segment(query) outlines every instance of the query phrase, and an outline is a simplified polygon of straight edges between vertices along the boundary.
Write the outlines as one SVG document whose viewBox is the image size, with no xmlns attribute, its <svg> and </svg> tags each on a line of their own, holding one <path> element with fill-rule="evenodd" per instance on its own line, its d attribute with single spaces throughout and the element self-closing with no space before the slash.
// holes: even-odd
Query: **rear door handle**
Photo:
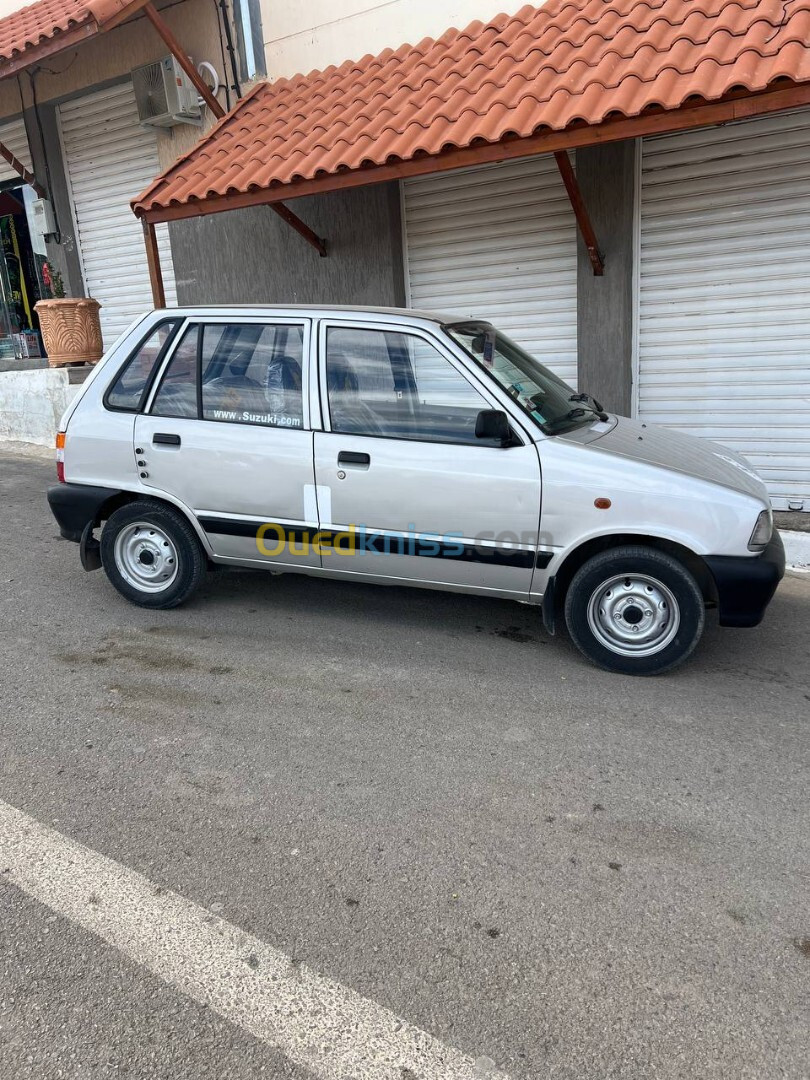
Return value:
<svg viewBox="0 0 810 1080">
<path fill-rule="evenodd" d="M 369 453 L 349 451 L 341 451 L 338 456 L 338 465 L 343 466 L 350 466 L 364 468 L 370 467 L 370 457 Z"/>
<path fill-rule="evenodd" d="M 178 434 L 164 433 L 155 433 L 153 436 L 153 445 L 180 446 L 181 444 L 181 438 Z"/>
</svg>

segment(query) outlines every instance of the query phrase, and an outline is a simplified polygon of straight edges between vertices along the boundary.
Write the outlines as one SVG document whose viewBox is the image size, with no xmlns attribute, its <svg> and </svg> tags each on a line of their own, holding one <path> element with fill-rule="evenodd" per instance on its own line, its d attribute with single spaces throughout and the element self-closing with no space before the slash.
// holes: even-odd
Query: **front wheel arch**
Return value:
<svg viewBox="0 0 810 1080">
<path fill-rule="evenodd" d="M 716 607 L 718 600 L 716 584 L 710 570 L 701 556 L 685 546 L 665 538 L 649 535 L 628 533 L 599 536 L 583 542 L 568 553 L 549 582 L 552 598 L 549 604 L 543 603 L 543 618 L 547 629 L 553 634 L 561 619 L 569 586 L 577 572 L 591 557 L 604 551 L 625 546 L 643 546 L 662 551 L 677 559 L 694 577 L 704 597 L 704 601 L 708 607 Z"/>
</svg>

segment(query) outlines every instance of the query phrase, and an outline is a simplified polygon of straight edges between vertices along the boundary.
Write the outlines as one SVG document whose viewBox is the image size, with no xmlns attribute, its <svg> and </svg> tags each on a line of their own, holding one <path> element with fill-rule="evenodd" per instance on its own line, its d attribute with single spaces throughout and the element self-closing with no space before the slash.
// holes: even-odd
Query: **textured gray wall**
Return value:
<svg viewBox="0 0 810 1080">
<path fill-rule="evenodd" d="M 592 394 L 609 410 L 625 415 L 630 415 L 632 396 L 633 241 L 636 142 L 629 141 L 576 150 L 576 172 L 605 263 L 604 277 L 595 277 L 583 242 L 578 239 L 578 380 L 580 389 Z"/>
<path fill-rule="evenodd" d="M 398 185 L 393 182 L 288 201 L 289 208 L 327 242 L 328 256 L 324 258 L 266 205 L 179 221 L 169 226 L 179 304 L 299 303 L 403 306 L 405 301 L 399 195 Z"/>
</svg>

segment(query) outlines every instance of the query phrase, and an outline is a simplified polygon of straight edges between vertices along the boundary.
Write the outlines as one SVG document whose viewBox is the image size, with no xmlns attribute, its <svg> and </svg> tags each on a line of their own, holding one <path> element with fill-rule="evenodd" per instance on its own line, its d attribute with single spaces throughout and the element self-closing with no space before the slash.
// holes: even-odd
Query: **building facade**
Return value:
<svg viewBox="0 0 810 1080">
<path fill-rule="evenodd" d="M 108 0 L 86 5 L 66 0 L 64 17 L 55 23 L 51 5 L 38 3 L 21 10 L 18 3 L 0 21 L 0 142 L 35 178 L 50 208 L 45 223 L 34 209 L 40 195 L 5 157 L 0 157 L 0 227 L 4 241 L 0 272 L 0 323 L 7 352 L 22 330 L 36 331 L 35 301 L 51 296 L 53 276 L 60 277 L 67 296 L 91 295 L 100 302 L 104 343 L 109 346 L 136 316 L 152 304 L 141 226 L 131 213 L 130 200 L 163 168 L 197 140 L 214 119 L 204 103 L 176 122 L 144 123 L 143 79 L 136 74 L 173 57 L 138 2 Z M 235 87 L 246 70 L 242 55 L 243 32 L 232 7 L 229 28 L 234 46 L 234 64 L 228 62 L 226 34 L 216 8 L 205 0 L 158 5 L 162 20 L 196 65 L 201 64 L 224 109 L 236 101 Z M 177 291 L 167 228 L 157 231 L 170 303 L 176 302 Z M 108 29 L 95 16 L 106 8 L 127 14 L 126 20 Z M 151 84 L 147 97 L 154 101 L 159 87 Z"/>
<path fill-rule="evenodd" d="M 551 153 L 296 198 L 293 208 L 328 243 L 329 257 L 322 260 L 264 206 L 174 222 L 170 225 L 181 300 L 371 303 L 409 306 L 488 316 L 574 385 L 595 395 L 609 408 L 717 440 L 744 454 L 767 481 L 775 508 L 810 511 L 810 294 L 804 269 L 810 254 L 810 107 L 735 122 L 578 148 L 570 154 L 604 258 L 604 274 L 596 278 Z M 268 78 L 284 78 L 376 52 L 496 14 L 485 0 L 438 4 L 403 0 L 382 7 L 358 0 L 335 13 L 332 5 L 268 5 L 262 13 Z"/>
<path fill-rule="evenodd" d="M 547 0 L 542 49 L 571 46 L 571 86 L 588 67 L 595 27 L 615 16 L 598 45 L 608 74 L 588 87 L 588 95 L 621 94 L 612 80 L 610 33 L 625 35 L 613 54 L 625 56 L 627 32 L 635 35 L 638 69 L 625 57 L 631 83 L 661 85 L 660 108 L 667 108 L 667 64 L 689 76 L 691 55 L 699 72 L 712 68 L 705 100 L 755 102 L 716 122 L 655 125 L 655 92 L 645 133 L 572 146 L 568 153 L 605 265 L 601 276 L 594 269 L 553 154 L 538 150 L 464 167 L 441 167 L 446 152 L 425 153 L 424 171 L 349 184 L 299 196 L 300 185 L 290 184 L 288 205 L 328 246 L 325 259 L 266 204 L 181 215 L 158 227 L 168 303 L 346 303 L 420 307 L 489 317 L 565 378 L 613 410 L 709 437 L 745 454 L 767 482 L 775 508 L 810 512 L 810 298 L 805 269 L 810 252 L 810 95 L 792 107 L 757 115 L 756 94 L 801 88 L 810 70 L 810 12 L 804 0 L 789 7 L 763 0 L 746 8 L 716 0 L 703 13 L 683 0 L 664 0 L 645 23 L 647 6 Z M 114 34 L 134 43 L 149 29 L 138 16 L 85 46 L 93 82 L 70 71 L 37 75 L 38 118 L 26 83 L 24 109 L 14 112 L 15 81 L 0 83 L 6 138 L 24 151 L 23 120 L 38 177 L 48 156 L 56 211 L 69 226 L 51 255 L 64 266 L 73 288 L 92 292 L 106 304 L 111 335 L 135 309 L 148 306 L 148 278 L 139 226 L 128 202 L 204 132 L 189 125 L 154 132 L 129 121 L 132 158 L 118 158 L 118 144 L 98 159 L 90 138 L 94 109 L 124 109 L 127 79 L 137 52 L 108 48 Z M 384 5 L 354 0 L 340 4 L 235 0 L 232 17 L 244 90 L 253 78 L 289 86 L 298 72 L 302 138 L 329 151 L 330 130 L 307 131 L 310 104 L 317 115 L 319 77 L 350 58 L 361 73 L 373 60 L 408 43 L 435 38 L 436 84 L 452 79 L 456 57 L 489 57 L 498 78 L 497 52 L 514 16 L 524 40 L 539 23 L 529 13 L 485 0 L 396 0 Z M 194 60 L 218 57 L 222 27 L 206 21 L 211 5 L 187 0 L 165 11 Z M 103 229 L 116 213 L 132 244 L 115 265 Z M 713 89 L 747 55 L 752 78 Z M 415 86 L 397 91 L 404 115 L 425 88 Z M 247 125 L 253 105 L 244 98 L 236 107 L 234 122 Z M 161 45 L 138 45 L 137 61 L 157 58 Z M 672 34 L 670 53 L 655 53 L 662 27 Z M 126 276 L 124 264 L 137 268 L 138 291 Z M 445 33 L 478 20 L 465 36 Z M 246 144 L 236 139 L 228 152 L 239 156 Z M 511 55 L 526 56 L 533 46 L 530 40 Z M 121 166 L 118 186 L 109 159 Z M 693 98 L 674 103 L 686 111 Z"/>
</svg>

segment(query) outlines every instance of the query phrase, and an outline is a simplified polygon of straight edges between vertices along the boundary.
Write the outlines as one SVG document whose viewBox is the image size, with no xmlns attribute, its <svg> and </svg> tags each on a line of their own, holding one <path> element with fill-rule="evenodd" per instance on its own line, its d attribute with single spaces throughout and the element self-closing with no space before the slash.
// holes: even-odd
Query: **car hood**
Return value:
<svg viewBox="0 0 810 1080">
<path fill-rule="evenodd" d="M 742 456 L 715 442 L 686 434 L 667 428 L 618 416 L 607 430 L 586 442 L 594 449 L 707 481 L 762 500 L 767 507 L 770 503 L 766 487 L 756 472 Z"/>
</svg>

